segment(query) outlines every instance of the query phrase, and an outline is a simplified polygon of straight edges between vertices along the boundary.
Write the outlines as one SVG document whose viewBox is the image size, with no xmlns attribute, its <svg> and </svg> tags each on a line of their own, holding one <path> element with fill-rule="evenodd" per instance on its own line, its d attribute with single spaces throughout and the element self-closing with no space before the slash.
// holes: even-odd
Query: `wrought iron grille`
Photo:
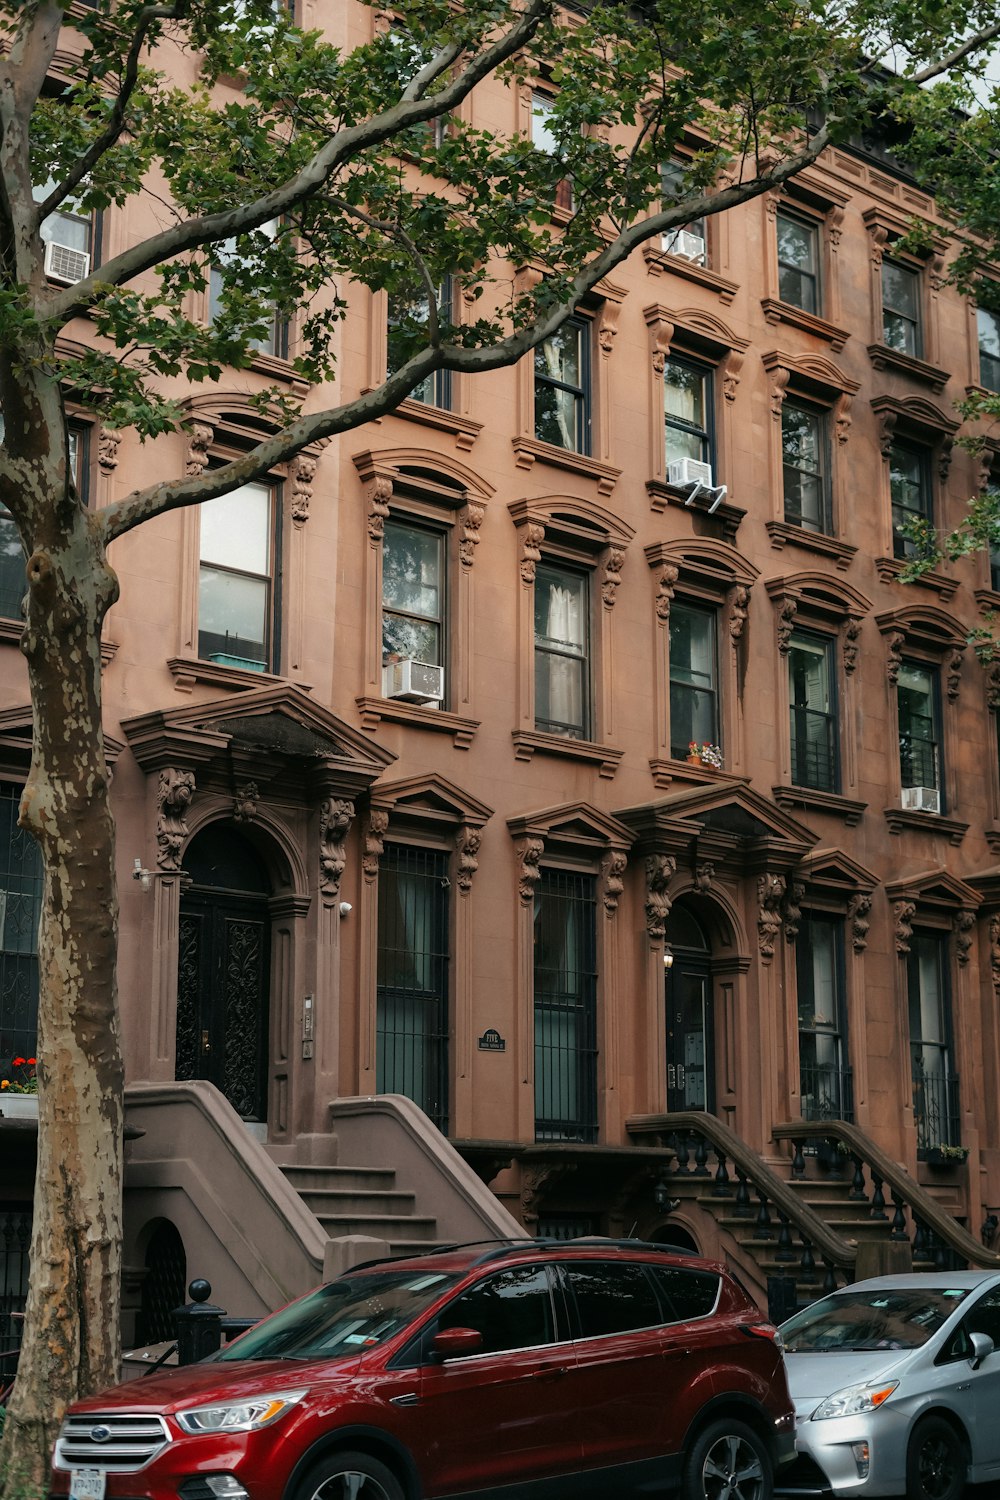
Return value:
<svg viewBox="0 0 1000 1500">
<path fill-rule="evenodd" d="M 900 754 L 901 782 L 903 787 L 922 786 L 935 789 L 938 785 L 938 747 L 933 735 L 933 719 L 913 714 L 908 725 L 900 726 Z"/>
<path fill-rule="evenodd" d="M 539 1218 L 536 1232 L 538 1238 L 561 1241 L 570 1241 L 577 1238 L 588 1237 L 599 1233 L 598 1217 L 591 1215 L 565 1215 L 557 1214 Z"/>
<path fill-rule="evenodd" d="M 448 925 L 449 909 L 448 856 L 447 852 L 388 843 L 379 868 L 377 1038 L 377 1087 L 380 1092 L 400 1093 L 414 1101 L 443 1133 L 448 1129 Z"/>
<path fill-rule="evenodd" d="M 791 744 L 793 781 L 796 786 L 833 792 L 836 788 L 835 721 L 833 714 L 796 705 L 791 709 Z"/>
<path fill-rule="evenodd" d="M 6 1387 L 14 1377 L 21 1340 L 22 1318 L 14 1315 L 23 1313 L 27 1294 L 32 1214 L 23 1204 L 0 1205 L 0 1390 Z"/>
<path fill-rule="evenodd" d="M 141 1306 L 136 1322 L 136 1344 L 140 1346 L 177 1338 L 177 1329 L 173 1313 L 185 1302 L 186 1270 L 186 1256 L 180 1234 L 170 1221 L 164 1219 L 153 1232 L 145 1253 L 145 1276 L 142 1283 Z"/>
<path fill-rule="evenodd" d="M 21 787 L 0 781 L 0 1065 L 15 1056 L 32 1057 L 37 1049 L 38 986 L 37 937 L 42 891 L 42 864 L 40 850 L 31 836 L 16 824 Z"/>
<path fill-rule="evenodd" d="M 593 876 L 557 870 L 543 870 L 535 902 L 534 942 L 535 1132 L 537 1140 L 571 1140 L 590 1142 L 597 1140 L 596 951 L 596 882 Z"/>
<path fill-rule="evenodd" d="M 918 1049 L 911 1045 L 911 1067 L 913 1090 L 913 1102 L 918 1150 L 925 1151 L 940 1145 L 958 1145 L 960 1140 L 959 1080 L 956 1074 L 928 1069 L 924 1066 Z"/>
<path fill-rule="evenodd" d="M 850 1123 L 854 1121 L 853 1087 L 852 1071 L 850 1067 L 816 1066 L 801 1066 L 800 1071 L 800 1084 L 802 1117 L 808 1120 L 841 1119 Z"/>
</svg>

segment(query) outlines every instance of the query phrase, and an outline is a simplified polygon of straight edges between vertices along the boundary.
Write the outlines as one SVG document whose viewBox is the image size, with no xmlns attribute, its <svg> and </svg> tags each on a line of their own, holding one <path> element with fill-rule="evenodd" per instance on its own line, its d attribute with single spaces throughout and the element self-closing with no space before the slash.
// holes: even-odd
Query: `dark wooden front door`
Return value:
<svg viewBox="0 0 1000 1500">
<path fill-rule="evenodd" d="M 258 1121 L 266 1119 L 266 1060 L 268 1029 L 269 919 L 266 896 L 228 894 L 191 888 L 181 904 L 176 1055 L 176 1076 L 179 1080 L 204 1079 L 215 1084 L 244 1119 Z"/>
<path fill-rule="evenodd" d="M 674 963 L 666 978 L 667 1105 L 669 1111 L 704 1110 L 714 1110 L 714 1044 L 711 999 L 711 981 L 708 963 L 675 953 Z"/>
</svg>

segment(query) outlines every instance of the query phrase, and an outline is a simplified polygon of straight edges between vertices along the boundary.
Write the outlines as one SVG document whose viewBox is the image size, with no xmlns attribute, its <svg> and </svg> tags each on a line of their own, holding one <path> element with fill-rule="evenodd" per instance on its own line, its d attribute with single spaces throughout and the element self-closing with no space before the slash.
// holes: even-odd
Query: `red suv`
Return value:
<svg viewBox="0 0 1000 1500">
<path fill-rule="evenodd" d="M 716 1263 L 675 1256 L 639 1242 L 590 1239 L 556 1243 L 537 1240 L 449 1247 L 420 1256 L 365 1264 L 308 1294 L 261 1322 L 207 1361 L 114 1388 L 71 1407 L 55 1447 L 52 1493 L 96 1500 L 486 1500 L 582 1500 L 586 1496 L 656 1496 L 681 1487 L 686 1500 L 769 1500 L 775 1467 L 794 1456 L 794 1420 L 777 1333 L 730 1274 Z"/>
</svg>

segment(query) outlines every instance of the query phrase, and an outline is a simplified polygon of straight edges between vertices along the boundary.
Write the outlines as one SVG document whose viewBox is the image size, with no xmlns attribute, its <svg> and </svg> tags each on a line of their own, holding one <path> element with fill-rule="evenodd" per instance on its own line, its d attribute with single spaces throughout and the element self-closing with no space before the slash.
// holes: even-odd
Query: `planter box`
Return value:
<svg viewBox="0 0 1000 1500">
<path fill-rule="evenodd" d="M 964 1165 L 968 1158 L 969 1151 L 963 1148 L 960 1155 L 944 1153 L 936 1148 L 931 1148 L 920 1154 L 920 1160 L 933 1167 L 958 1167 Z"/>
<path fill-rule="evenodd" d="M 38 1119 L 38 1100 L 36 1095 L 30 1094 L 11 1094 L 5 1091 L 0 1097 L 0 1117 L 9 1119 L 20 1118 Z"/>
</svg>

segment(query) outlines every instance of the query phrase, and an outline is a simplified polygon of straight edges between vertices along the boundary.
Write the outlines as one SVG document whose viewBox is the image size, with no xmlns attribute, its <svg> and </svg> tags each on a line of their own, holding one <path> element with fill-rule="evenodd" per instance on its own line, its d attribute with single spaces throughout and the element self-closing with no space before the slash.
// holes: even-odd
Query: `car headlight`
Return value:
<svg viewBox="0 0 1000 1500">
<path fill-rule="evenodd" d="M 882 1405 L 898 1386 L 898 1381 L 852 1386 L 832 1394 L 823 1401 L 812 1414 L 810 1420 L 820 1420 L 859 1415 L 875 1410 Z"/>
<path fill-rule="evenodd" d="M 184 1431 L 191 1434 L 254 1431 L 270 1425 L 282 1417 L 307 1394 L 307 1388 L 262 1395 L 242 1401 L 189 1409 L 176 1413 L 176 1420 Z"/>
</svg>

